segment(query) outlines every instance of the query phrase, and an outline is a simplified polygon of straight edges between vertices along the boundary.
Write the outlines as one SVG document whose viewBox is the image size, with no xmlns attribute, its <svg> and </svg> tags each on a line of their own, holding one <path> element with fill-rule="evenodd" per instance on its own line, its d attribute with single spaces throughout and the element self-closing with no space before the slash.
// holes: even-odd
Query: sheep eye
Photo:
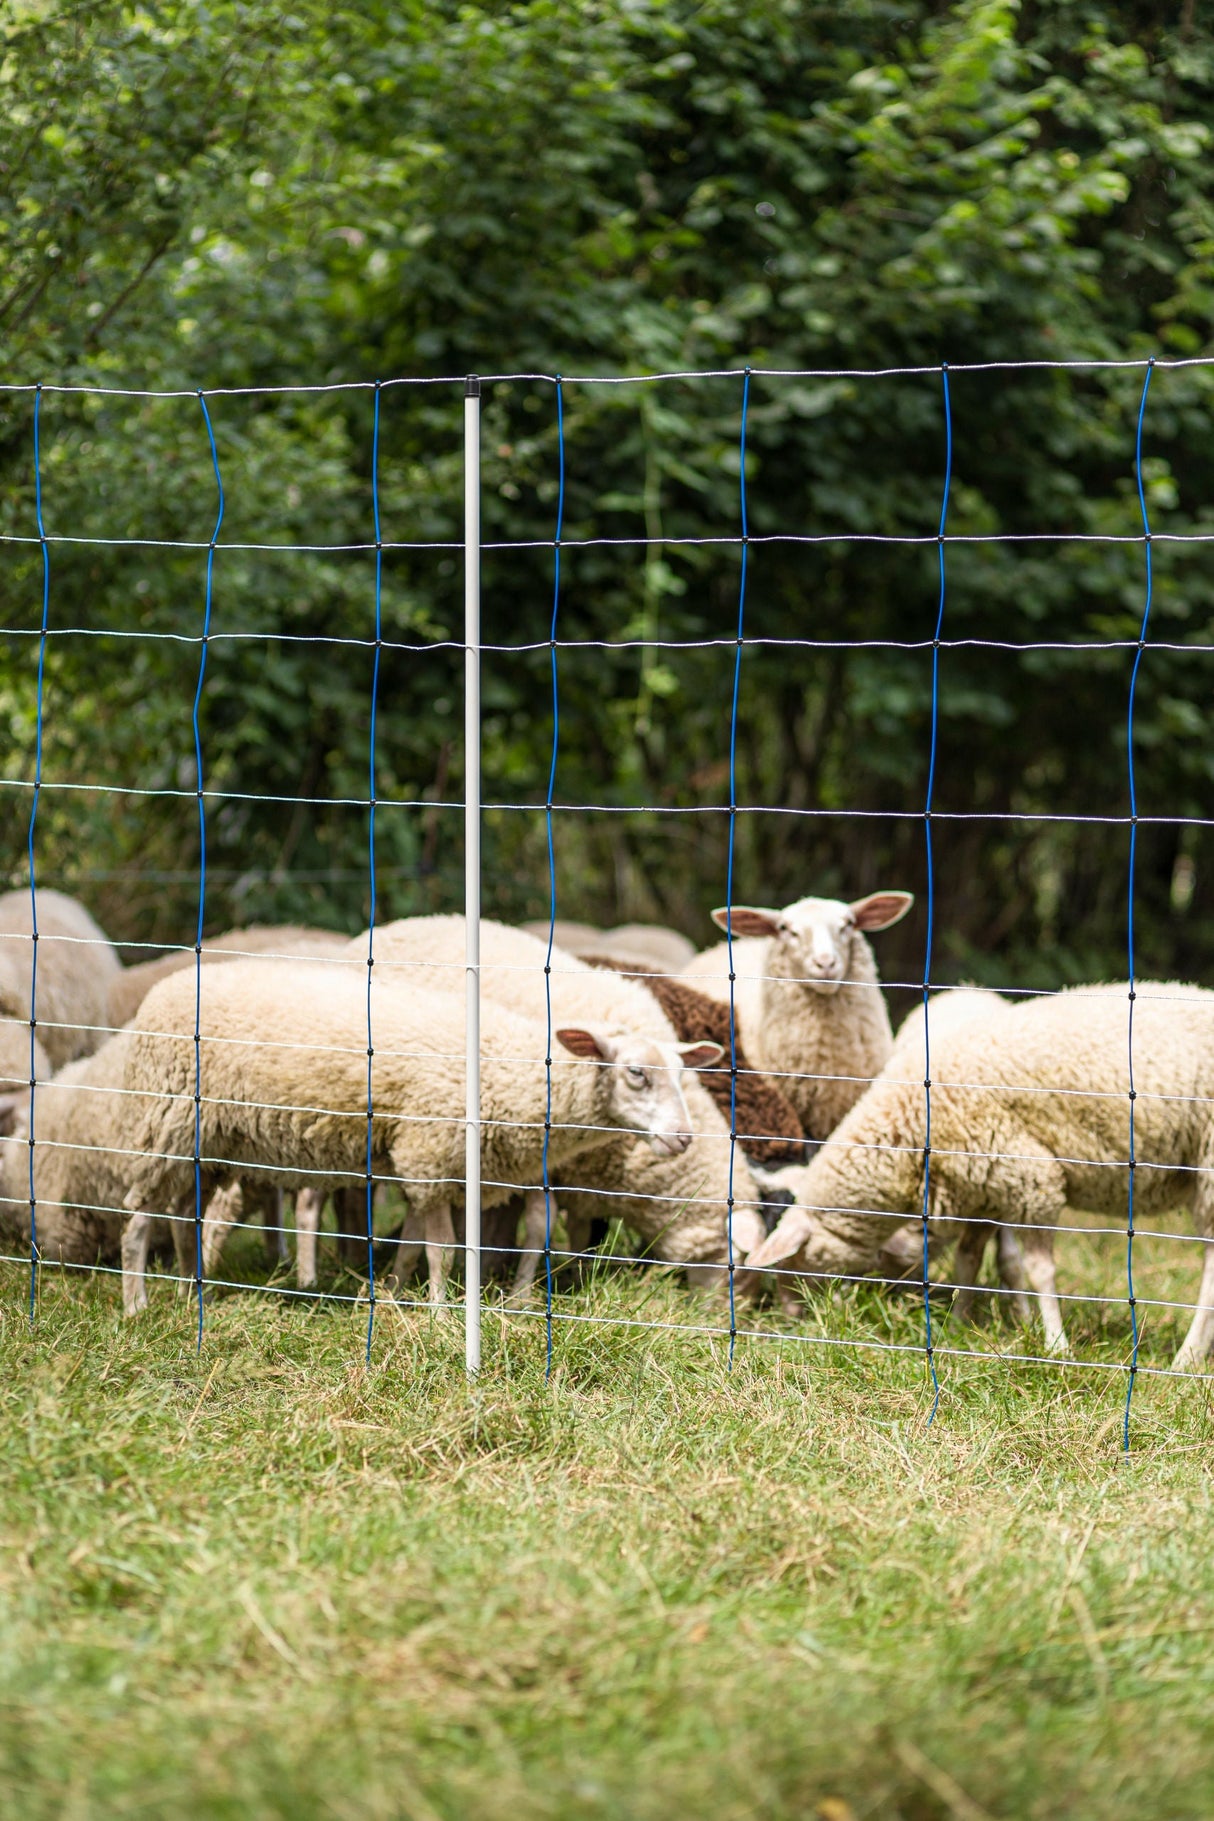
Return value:
<svg viewBox="0 0 1214 1821">
<path fill-rule="evenodd" d="M 647 1085 L 648 1078 L 644 1069 L 636 1064 L 628 1064 L 626 1070 L 627 1077 L 631 1085 L 639 1087 Z"/>
</svg>

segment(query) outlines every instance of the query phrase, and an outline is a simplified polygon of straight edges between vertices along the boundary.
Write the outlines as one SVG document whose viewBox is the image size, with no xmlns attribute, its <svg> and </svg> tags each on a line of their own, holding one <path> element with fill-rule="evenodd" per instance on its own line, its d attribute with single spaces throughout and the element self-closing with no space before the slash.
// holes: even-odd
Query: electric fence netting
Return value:
<svg viewBox="0 0 1214 1821">
<path fill-rule="evenodd" d="M 1214 645 L 1151 638 L 1159 547 L 1214 544 L 1214 531 L 1153 529 L 1144 445 L 1152 381 L 1204 361 L 987 362 L 853 371 L 749 369 L 612 376 L 513 374 L 324 386 L 181 391 L 5 386 L 10 408 L 29 396 L 34 525 L 2 536 L 41 565 L 37 614 L 3 629 L 17 668 L 32 670 L 30 741 L 0 783 L 24 809 L 29 914 L 0 929 L 0 1009 L 22 1056 L 0 1037 L 3 1260 L 27 1266 L 31 1323 L 46 1268 L 121 1275 L 127 1312 L 143 1307 L 149 1249 L 173 1240 L 155 1278 L 192 1300 L 201 1348 L 211 1296 L 242 1290 L 365 1306 L 368 1362 L 382 1305 L 427 1312 L 451 1295 L 471 1374 L 482 1368 L 482 1319 L 542 1322 L 549 1372 L 565 1327 L 601 1323 L 721 1338 L 728 1369 L 738 1344 L 922 1353 L 935 1417 L 943 1362 L 994 1361 L 1118 1375 L 1125 1380 L 1124 1445 L 1138 1377 L 1202 1373 L 1214 1327 L 1214 1047 L 1214 993 L 1145 978 L 1135 946 L 1136 877 L 1144 828 L 1214 828 L 1214 817 L 1142 812 L 1135 712 L 1152 649 L 1195 658 Z M 950 829 L 973 824 L 1107 830 L 1125 877 L 1126 983 L 1059 988 L 1022 975 L 993 982 L 1001 1001 L 935 977 Z M 955 463 L 965 468 L 958 402 L 978 374 L 1110 374 L 1137 388 L 1124 460 L 1140 522 L 1093 529 L 954 527 Z M 949 661 L 974 652 L 1025 665 L 1046 652 L 1124 669 L 1125 753 L 1112 807 L 950 806 Z M 927 692 L 920 806 L 746 800 L 747 657 L 773 653 L 794 685 L 817 664 L 857 651 L 897 660 L 887 686 Z M 920 493 L 933 497 L 934 527 L 880 532 L 844 522 L 756 529 L 753 425 L 782 386 L 913 387 L 925 427 Z M 64 924 L 42 866 L 48 804 L 86 799 L 117 819 L 195 804 L 198 864 L 147 878 L 198 889 L 187 940 L 124 943 L 137 958 L 91 1000 L 58 985 L 109 943 L 88 924 Z M 57 524 L 46 425 L 57 402 L 78 398 L 138 410 L 193 411 L 214 491 L 206 536 L 103 536 Z M 724 470 L 737 476 L 733 521 L 693 535 L 663 524 L 658 481 L 637 488 L 644 524 L 611 535 L 573 523 L 574 403 L 606 388 L 651 414 L 669 387 L 712 389 Z M 327 652 L 365 659 L 365 779 L 336 794 L 252 790 L 209 739 L 215 656 L 271 647 L 315 655 L 299 713 L 323 712 Z M 707 965 L 682 966 L 570 928 L 563 915 L 562 836 L 643 817 L 652 853 L 678 819 L 722 828 L 720 875 L 695 881 L 724 939 Z M 327 538 L 321 501 L 310 541 L 223 533 L 236 505 L 223 414 L 288 402 L 370 408 L 366 534 Z M 822 827 L 900 825 L 921 840 L 920 968 L 883 986 L 913 1009 L 896 1049 L 864 936 L 903 915 L 909 893 L 804 902 L 839 918 L 832 961 L 820 928 L 796 960 L 797 915 L 757 911 L 744 831 L 764 816 L 804 845 L 807 887 Z M 636 658 L 647 727 L 670 693 L 659 664 L 720 659 L 719 697 L 693 706 L 718 717 L 721 764 L 694 802 L 562 792 L 562 764 L 581 704 L 608 662 Z M 138 780 L 61 777 L 49 763 L 58 646 L 89 640 L 171 643 L 195 666 L 186 751 L 158 755 Z M 208 843 L 268 803 L 290 824 L 346 817 L 365 824 L 365 930 L 254 927 L 220 938 Z M 950 557 L 1006 546 L 1102 546 L 1141 563 L 1138 636 L 1003 638 L 952 634 Z M 811 568 L 795 636 L 754 631 L 755 592 L 770 552 L 813 563 L 866 544 L 935 564 L 934 609 L 895 637 L 816 637 Z M 548 535 L 483 535 L 485 404 L 508 388 L 525 391 L 543 461 Z M 435 755 L 434 788 L 404 790 L 384 720 L 393 677 L 463 663 L 462 796 L 449 790 L 451 740 Z M 65 624 L 56 617 L 56 564 L 134 553 L 196 589 L 166 623 Z M 385 420 L 424 393 L 431 422 L 451 420 L 440 461 L 448 516 L 409 527 L 459 535 L 386 537 Z M 260 631 L 240 605 L 250 562 L 322 564 L 344 606 L 339 628 Z M 406 873 L 396 832 L 411 818 L 429 852 L 440 815 L 464 833 L 441 912 L 383 918 L 384 887 Z M 500 755 L 504 666 L 535 680 L 523 719 L 544 732 L 543 795 L 481 771 L 486 724 Z M 662 638 L 657 606 L 676 558 L 729 583 L 733 618 L 694 637 Z M 855 1063 L 838 1034 L 813 1067 L 781 1051 L 778 1026 L 801 996 L 842 1030 L 862 1013 L 884 1020 L 884 1048 Z M 434 562 L 463 583 L 463 637 L 385 608 L 402 563 Z M 525 930 L 507 915 L 495 833 L 517 818 L 541 833 L 524 851 L 543 864 L 544 915 Z M 645 614 L 591 637 L 578 601 L 618 561 L 641 564 Z M 921 1313 L 921 1334 L 822 1318 L 823 1297 L 861 1284 Z M 692 1291 L 678 1320 L 602 1299 L 635 1266 L 685 1275 Z M 954 1318 L 972 1300 L 989 1240 L 1000 1276 L 982 1294 L 1031 1325 L 971 1331 Z M 225 1237 L 258 1218 L 270 1239 L 269 1275 L 222 1271 Z M 1105 1243 L 1124 1243 L 1124 1284 L 1056 1287 L 1055 1240 L 1070 1280 Z M 495 638 L 546 561 L 547 637 Z M 1147 1320 L 1190 1324 L 1175 1363 L 1141 1350 Z M 1069 1350 L 1062 1309 L 1095 1311 L 1101 1344 Z M 318 1291 L 317 1240 L 323 1230 L 342 1266 Z M 1176 1257 L 1201 1287 L 1186 1301 L 1159 1260 Z M 846 1114 L 825 1124 L 810 1108 L 825 1084 Z M 441 695 L 456 669 L 415 686 Z M 1155 1262 L 1143 1295 L 1142 1242 Z"/>
</svg>

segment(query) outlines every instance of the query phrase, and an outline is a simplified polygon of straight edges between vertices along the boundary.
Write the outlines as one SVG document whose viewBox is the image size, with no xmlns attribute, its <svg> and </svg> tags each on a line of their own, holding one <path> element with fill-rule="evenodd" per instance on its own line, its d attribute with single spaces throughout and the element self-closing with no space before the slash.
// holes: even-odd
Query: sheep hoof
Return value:
<svg viewBox="0 0 1214 1821">
<path fill-rule="evenodd" d="M 140 1290 L 124 1298 L 124 1317 L 130 1318 L 148 1309 L 148 1298 L 145 1290 Z"/>
<path fill-rule="evenodd" d="M 1072 1357 L 1072 1351 L 1068 1340 L 1064 1333 L 1058 1335 L 1052 1340 L 1047 1340 L 1045 1348 L 1046 1353 L 1052 1357 L 1065 1358 Z"/>
<path fill-rule="evenodd" d="M 1182 1346 L 1173 1359 L 1170 1370 L 1175 1373 L 1186 1374 L 1203 1371 L 1207 1362 L 1207 1357 L 1186 1346 Z"/>
</svg>

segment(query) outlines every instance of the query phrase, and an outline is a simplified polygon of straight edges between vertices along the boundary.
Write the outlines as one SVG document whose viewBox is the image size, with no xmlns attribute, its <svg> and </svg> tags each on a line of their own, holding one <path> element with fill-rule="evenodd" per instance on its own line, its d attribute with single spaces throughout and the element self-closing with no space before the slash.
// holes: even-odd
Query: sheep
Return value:
<svg viewBox="0 0 1214 1821">
<path fill-rule="evenodd" d="M 317 1246 L 325 1204 L 331 1197 L 334 1207 L 337 1247 L 342 1264 L 355 1269 L 366 1257 L 366 1201 L 365 1186 L 354 1187 L 347 1185 L 326 1188 L 308 1187 L 300 1190 L 295 1201 L 296 1280 L 299 1290 L 315 1289 L 318 1281 L 317 1264 Z"/>
<path fill-rule="evenodd" d="M 235 962 L 211 973 L 202 1002 L 203 1082 L 200 1141 L 209 1181 L 259 1172 L 261 1180 L 295 1188 L 362 1178 L 366 1166 L 367 984 L 355 968 L 318 964 L 310 972 L 307 995 L 283 993 L 281 975 L 265 959 Z M 445 1300 L 446 1254 L 453 1244 L 450 1203 L 464 1166 L 463 997 L 388 982 L 381 973 L 372 986 L 373 1156 L 408 1184 L 412 1213 L 423 1223 L 433 1304 Z M 125 1084 L 137 1098 L 126 1206 L 132 1213 L 123 1236 L 124 1306 L 129 1314 L 147 1305 L 144 1271 L 151 1207 L 173 1204 L 193 1183 L 195 993 L 192 979 L 174 974 L 152 988 L 129 1032 Z M 657 1042 L 607 1021 L 557 1029 L 552 1070 L 552 1162 L 557 1166 L 599 1140 L 604 1127 L 643 1133 L 655 1152 L 679 1153 L 691 1142 L 688 1111 L 677 1081 L 682 1067 L 701 1060 L 702 1046 Z M 537 1176 L 544 1133 L 545 1069 L 533 1060 L 544 1039 L 527 1020 L 489 1004 L 483 1008 L 481 1054 L 484 1198 L 490 1206 Z"/>
<path fill-rule="evenodd" d="M 904 917 L 914 901 L 911 893 L 887 890 L 853 902 L 806 898 L 779 911 L 734 906 L 731 913 L 736 1024 L 753 1066 L 777 1077 L 796 1109 L 809 1139 L 826 1138 L 888 1061 L 893 1037 L 873 955 L 864 933 L 886 929 Z M 697 956 L 683 971 L 683 978 L 722 1001 L 728 1001 L 730 960 L 728 942 Z M 726 909 L 711 913 L 718 926 L 726 928 Z"/>
<path fill-rule="evenodd" d="M 203 941 L 200 955 L 204 965 L 225 962 L 245 956 L 265 954 L 310 959 L 325 959 L 344 953 L 349 939 L 340 933 L 294 925 L 273 926 L 256 925 L 234 929 Z M 108 1024 L 119 1029 L 133 1018 L 155 982 L 173 973 L 195 967 L 195 951 L 191 945 L 122 969 L 110 982 L 107 1003 Z"/>
<path fill-rule="evenodd" d="M 254 925 L 231 930 L 206 940 L 201 947 L 201 961 L 207 966 L 253 955 L 292 961 L 294 973 L 299 961 L 327 959 L 345 953 L 349 938 L 336 932 L 299 925 Z M 255 1214 L 263 1220 L 270 1262 L 284 1263 L 287 1257 L 287 1229 L 281 1189 L 245 1192 L 239 1184 L 231 1184 L 216 1192 L 221 1198 L 215 1206 L 210 1242 L 213 1249 L 231 1227 Z M 106 1011 L 110 1025 L 117 1029 L 131 1022 L 153 984 L 171 974 L 195 968 L 195 950 L 184 948 L 122 969 L 110 982 Z M 314 1250 L 310 1261 L 297 1262 L 297 1280 L 301 1289 L 315 1286 Z M 314 1237 L 320 1215 L 308 1202 L 298 1228 Z M 203 1268 L 219 1262 L 217 1253 Z"/>
<path fill-rule="evenodd" d="M 595 955 L 608 957 L 627 966 L 656 969 L 673 976 L 685 968 L 695 955 L 694 945 L 680 933 L 660 925 L 636 923 L 622 924 L 606 931 L 587 924 L 556 920 L 552 939 L 557 947 L 582 959 Z M 524 932 L 547 944 L 550 926 L 548 920 L 535 920 L 522 925 Z"/>
<path fill-rule="evenodd" d="M 969 985 L 933 993 L 928 1004 L 931 1043 L 935 1047 L 949 1033 L 978 1018 L 984 1018 L 1012 1008 L 1010 1002 L 994 991 Z M 952 1272 L 954 1291 L 952 1314 L 960 1321 L 971 1316 L 984 1255 L 993 1230 L 989 1220 L 969 1221 L 956 1239 Z M 923 1263 L 922 1229 L 919 1222 L 897 1229 L 883 1245 L 878 1263 L 883 1277 L 907 1280 L 922 1277 Z M 891 1074 L 896 1060 L 912 1080 L 917 1069 L 919 1081 L 926 1077 L 929 1059 L 924 1037 L 925 1011 L 921 1003 L 908 1014 L 895 1035 L 893 1053 L 883 1072 Z M 1011 1292 L 1013 1312 L 1026 1325 L 1031 1315 L 1019 1245 L 1013 1232 L 1005 1226 L 995 1228 L 1001 1284 Z M 796 1199 L 796 1184 L 786 1184 Z"/>
<path fill-rule="evenodd" d="M 929 1221 L 961 1222 L 983 1213 L 1019 1229 L 1027 1279 L 1038 1300 L 1047 1348 L 1067 1352 L 1053 1261 L 1053 1232 L 1070 1204 L 1110 1216 L 1125 1213 L 1129 1154 L 1128 985 L 1073 988 L 1008 1009 L 958 1029 L 933 1046 Z M 924 1180 L 925 1098 L 922 1083 L 899 1079 L 896 1061 L 846 1118 L 805 1173 L 801 1196 L 745 1266 L 748 1285 L 764 1270 L 792 1261 L 795 1270 L 816 1275 L 870 1270 L 880 1251 L 887 1214 L 903 1217 L 921 1210 Z M 1136 983 L 1133 1005 L 1135 1215 L 1141 1218 L 1191 1199 L 1197 1233 L 1214 1240 L 1214 993 L 1177 983 Z M 1214 1340 L 1214 1245 L 1206 1244 L 1198 1304 L 1173 1370 L 1188 1371 L 1203 1363 Z"/>
<path fill-rule="evenodd" d="M 107 997 L 111 979 L 122 971 L 117 952 L 89 913 L 75 900 L 53 889 L 37 890 L 37 1001 L 35 1011 L 38 1038 L 52 1070 L 97 1049 L 107 1033 Z M 24 889 L 0 894 L 0 1015 L 26 1023 L 27 1062 L 18 1079 L 29 1083 L 28 1043 L 34 951 L 32 894 Z"/>
<path fill-rule="evenodd" d="M 938 991 L 930 995 L 926 1009 L 921 1002 L 913 1007 L 899 1027 L 894 1037 L 891 1056 L 901 1058 L 909 1071 L 919 1067 L 921 1080 L 929 1059 L 924 1033 L 929 1034 L 932 1046 L 951 1033 L 976 1020 L 988 1018 L 1002 1010 L 1011 1009 L 1012 1003 L 994 990 L 968 985 Z"/>
<path fill-rule="evenodd" d="M 709 1276 L 697 1268 L 725 1264 L 731 1165 L 728 1128 L 699 1081 L 690 1077 L 683 1088 L 696 1142 L 688 1159 L 655 1157 L 641 1145 L 603 1134 L 598 1145 L 549 1174 L 558 1183 L 572 1250 L 584 1252 L 605 1210 L 604 1196 L 649 1245 L 661 1242 L 663 1256 L 688 1268 L 689 1278 Z M 653 996 L 639 980 L 592 969 L 567 953 L 554 949 L 549 976 L 553 1022 L 610 1020 L 665 1044 L 675 1041 L 675 1031 Z M 541 1032 L 545 1029 L 547 942 L 490 920 L 480 925 L 482 1000 L 527 1016 Z M 406 980 L 453 982 L 464 968 L 465 926 L 461 916 L 432 916 L 401 920 L 375 930 L 376 969 Z M 745 1255 L 763 1238 L 765 1229 L 759 1210 L 763 1197 L 739 1149 L 732 1162 L 734 1255 Z M 532 1280 L 552 1210 L 539 1193 L 528 1200 L 525 1253 L 514 1286 L 520 1296 Z M 719 1044 L 702 1051 L 705 1063 L 721 1056 Z M 350 946 L 366 954 L 366 935 Z"/>
<path fill-rule="evenodd" d="M 649 969 L 635 969 L 606 957 L 590 955 L 583 957 L 589 965 L 633 974 L 651 991 L 677 1034 L 686 1040 L 694 1036 L 708 1037 L 721 1044 L 724 1053 L 720 1066 L 700 1071 L 700 1079 L 723 1116 L 732 1119 L 737 1139 L 751 1165 L 768 1171 L 805 1161 L 813 1146 L 805 1137 L 798 1114 L 778 1083 L 752 1069 L 734 1030 L 732 1068 L 727 1065 L 731 1037 L 728 1007 L 686 982 Z M 736 1070 L 736 1084 L 730 1080 Z"/>
<path fill-rule="evenodd" d="M 28 1017 L 24 1020 L 0 1017 L 0 1095 L 27 1089 L 31 1078 L 31 1033 Z M 35 1035 L 32 1058 L 34 1079 L 41 1080 L 51 1075 L 52 1069 L 44 1048 Z"/>
<path fill-rule="evenodd" d="M 78 1059 L 36 1087 L 33 1110 L 35 1142 L 33 1149 L 38 1248 L 40 1257 L 50 1262 L 91 1266 L 116 1256 L 127 1215 L 124 1203 L 130 1176 L 129 1132 L 137 1104 L 124 1092 L 129 1035 L 120 1032 L 89 1057 Z M 7 1241 L 28 1243 L 30 1235 L 29 1170 L 30 1095 L 27 1091 L 0 1098 L 0 1230 Z M 179 1258 L 190 1250 L 186 1227 L 172 1222 Z"/>
</svg>

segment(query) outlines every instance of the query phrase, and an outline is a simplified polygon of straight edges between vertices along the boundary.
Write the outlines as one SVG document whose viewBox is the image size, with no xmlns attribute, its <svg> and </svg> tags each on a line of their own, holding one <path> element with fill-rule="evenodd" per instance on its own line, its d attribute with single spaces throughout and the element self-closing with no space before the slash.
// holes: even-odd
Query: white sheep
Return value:
<svg viewBox="0 0 1214 1821">
<path fill-rule="evenodd" d="M 936 991 L 929 995 L 926 1011 L 921 1001 L 910 1010 L 895 1034 L 889 1060 L 898 1057 L 909 1080 L 913 1079 L 915 1069 L 921 1081 L 929 1063 L 928 1035 L 933 1052 L 938 1042 L 964 1026 L 1012 1008 L 1012 1002 L 993 990 L 969 985 Z"/>
<path fill-rule="evenodd" d="M 1021 1252 L 1013 1230 L 984 1220 L 972 1220 L 957 1234 L 929 1233 L 929 1259 L 941 1244 L 955 1240 L 951 1280 L 955 1292 L 951 1314 L 960 1321 L 972 1314 L 984 1255 L 993 1232 L 996 1237 L 1000 1282 L 1010 1292 L 1013 1314 L 1025 1324 L 1031 1316 Z M 930 996 L 928 1007 L 932 1055 L 945 1036 L 971 1022 L 1011 1009 L 1011 1002 L 992 990 L 968 985 L 942 990 Z M 882 1073 L 888 1076 L 900 1073 L 906 1080 L 925 1080 L 929 1059 L 925 1037 L 925 1014 L 922 1002 L 911 1010 L 895 1034 L 893 1052 Z M 881 1277 L 911 1279 L 923 1275 L 922 1224 L 916 1223 L 897 1229 L 884 1243 L 879 1260 Z M 790 1181 L 785 1184 L 796 1195 L 799 1184 Z"/>
<path fill-rule="evenodd" d="M 27 1090 L 31 1076 L 31 1033 L 28 1016 L 23 1020 L 0 1016 L 0 1095 Z M 35 1035 L 33 1047 L 34 1080 L 41 1080 L 51 1075 L 52 1069 L 42 1045 Z"/>
<path fill-rule="evenodd" d="M 366 1163 L 367 985 L 359 970 L 333 962 L 311 968 L 306 993 L 284 992 L 281 973 L 262 959 L 209 970 L 202 1002 L 201 1150 L 210 1180 L 257 1175 L 287 1189 L 335 1184 L 363 1177 Z M 450 1205 L 464 1179 L 464 997 L 390 982 L 380 973 L 372 985 L 373 1168 L 387 1167 L 406 1187 L 413 1213 L 423 1222 L 433 1302 L 444 1299 L 447 1255 L 453 1243 Z M 126 1086 L 137 1094 L 131 1178 L 125 1202 L 133 1213 L 123 1238 L 124 1304 L 129 1313 L 146 1305 L 144 1270 L 151 1209 L 176 1204 L 193 1184 L 195 982 L 176 974 L 155 985 L 128 1034 Z M 557 1167 L 612 1128 L 644 1134 L 655 1151 L 681 1152 L 691 1141 L 687 1109 L 677 1081 L 685 1059 L 698 1060 L 698 1047 L 659 1043 L 606 1023 L 554 1030 L 551 1159 Z M 484 1200 L 490 1206 L 539 1176 L 547 1082 L 535 1029 L 493 1004 L 484 1006 L 481 1035 Z"/>
<path fill-rule="evenodd" d="M 1129 987 L 1117 984 L 1071 989 L 1006 1009 L 958 1029 L 932 1046 L 931 1132 L 929 1220 L 954 1224 L 986 1216 L 1018 1229 L 1027 1279 L 1038 1300 L 1047 1344 L 1056 1353 L 1067 1350 L 1053 1263 L 1053 1233 L 1070 1206 L 1125 1218 L 1129 1172 Z M 920 1212 L 924 1187 L 925 1097 L 922 1082 L 899 1079 L 896 1061 L 849 1114 L 804 1174 L 800 1199 L 747 1262 L 746 1279 L 779 1265 L 816 1276 L 870 1271 L 880 1252 L 890 1220 Z M 1133 1009 L 1135 1141 L 1134 1208 L 1136 1221 L 1190 1202 L 1198 1234 L 1214 1241 L 1214 994 L 1182 983 L 1138 983 Z M 1173 1369 L 1190 1370 L 1203 1363 L 1214 1340 L 1214 1244 L 1206 1243 L 1198 1306 Z"/>
<path fill-rule="evenodd" d="M 591 925 L 559 919 L 555 922 L 554 939 L 556 946 L 580 958 L 593 956 L 660 970 L 671 975 L 678 974 L 695 957 L 695 946 L 681 933 L 660 925 L 632 922 L 603 930 Z M 521 925 L 523 931 L 548 944 L 549 921 L 538 919 Z"/>
<path fill-rule="evenodd" d="M 258 955 L 311 959 L 331 958 L 345 952 L 349 938 L 336 932 L 294 925 L 271 926 L 251 925 L 206 938 L 201 947 L 201 960 L 205 966 Z M 195 952 L 192 945 L 121 969 L 109 982 L 107 1012 L 109 1025 L 117 1030 L 128 1023 L 136 1014 L 148 992 L 161 978 L 195 967 Z"/>
<path fill-rule="evenodd" d="M 51 1079 L 38 1083 L 34 1098 L 34 1184 L 39 1257 L 51 1262 L 90 1266 L 116 1257 L 127 1216 L 125 1200 L 131 1180 L 130 1132 L 139 1104 L 124 1092 L 129 1035 L 120 1032 L 90 1056 L 72 1062 Z M 0 1229 L 7 1241 L 28 1243 L 30 1235 L 29 1168 L 30 1097 L 28 1090 L 0 1099 Z M 186 1270 L 192 1271 L 192 1230 L 187 1222 L 172 1221 L 176 1251 Z"/>
<path fill-rule="evenodd" d="M 737 906 L 731 910 L 736 1026 L 753 1067 L 775 1076 L 802 1119 L 807 1138 L 827 1137 L 888 1060 L 893 1045 L 890 1024 L 874 957 L 864 934 L 888 928 L 904 916 L 914 901 L 911 893 L 888 890 L 852 902 L 807 898 L 779 910 Z M 721 1000 L 729 1000 L 729 943 L 699 954 L 684 970 L 683 977 Z M 726 927 L 726 910 L 711 913 L 719 927 Z"/>
<path fill-rule="evenodd" d="M 688 1267 L 688 1275 L 704 1276 L 695 1268 L 726 1265 L 730 1158 L 729 1128 L 701 1083 L 689 1074 L 683 1088 L 696 1142 L 685 1156 L 655 1156 L 647 1146 L 608 1134 L 550 1172 L 551 1181 L 560 1183 L 560 1208 L 566 1214 L 571 1250 L 583 1252 L 600 1217 L 616 1213 L 664 1258 Z M 640 980 L 589 967 L 570 954 L 554 948 L 549 979 L 554 1023 L 610 1021 L 668 1045 L 676 1036 L 658 1002 Z M 524 1015 L 540 1035 L 534 1056 L 540 1062 L 546 1015 L 547 942 L 486 918 L 480 929 L 482 999 Z M 461 916 L 407 918 L 375 930 L 375 970 L 403 980 L 455 986 L 464 970 L 465 925 Z M 748 1254 L 764 1235 L 760 1190 L 738 1145 L 733 1160 L 734 1258 Z M 527 1202 L 525 1250 L 514 1288 L 520 1294 L 533 1278 L 551 1208 L 534 1192 Z M 704 1058 L 721 1058 L 720 1044 L 703 1047 Z M 366 954 L 365 935 L 351 945 L 352 952 Z"/>
<path fill-rule="evenodd" d="M 328 930 L 296 925 L 254 925 L 235 928 L 204 940 L 199 956 L 204 967 L 257 955 L 276 960 L 290 968 L 290 980 L 297 991 L 300 983 L 299 962 L 328 959 L 346 954 L 348 937 Z M 287 1226 L 281 1189 L 232 1182 L 217 1190 L 211 1219 L 205 1230 L 207 1247 L 202 1266 L 208 1276 L 217 1265 L 227 1231 L 252 1217 L 264 1221 L 267 1249 L 272 1261 L 285 1262 L 287 1255 Z M 117 1030 L 133 1020 L 151 988 L 161 979 L 196 967 L 195 950 L 187 947 L 121 969 L 109 982 L 106 1019 Z M 297 1250 L 297 1281 L 301 1289 L 315 1286 L 315 1239 L 321 1213 L 314 1200 L 317 1191 L 307 1190 L 302 1214 L 295 1218 L 300 1240 Z"/>
<path fill-rule="evenodd" d="M 37 974 L 36 1033 L 51 1068 L 57 1068 L 97 1049 L 108 1033 L 107 998 L 111 980 L 122 970 L 114 947 L 88 912 L 75 900 L 53 889 L 37 890 Z M 29 1084 L 28 1043 L 34 951 L 32 901 L 28 888 L 0 894 L 0 1016 L 26 1023 L 26 1059 L 18 1079 Z"/>
</svg>

